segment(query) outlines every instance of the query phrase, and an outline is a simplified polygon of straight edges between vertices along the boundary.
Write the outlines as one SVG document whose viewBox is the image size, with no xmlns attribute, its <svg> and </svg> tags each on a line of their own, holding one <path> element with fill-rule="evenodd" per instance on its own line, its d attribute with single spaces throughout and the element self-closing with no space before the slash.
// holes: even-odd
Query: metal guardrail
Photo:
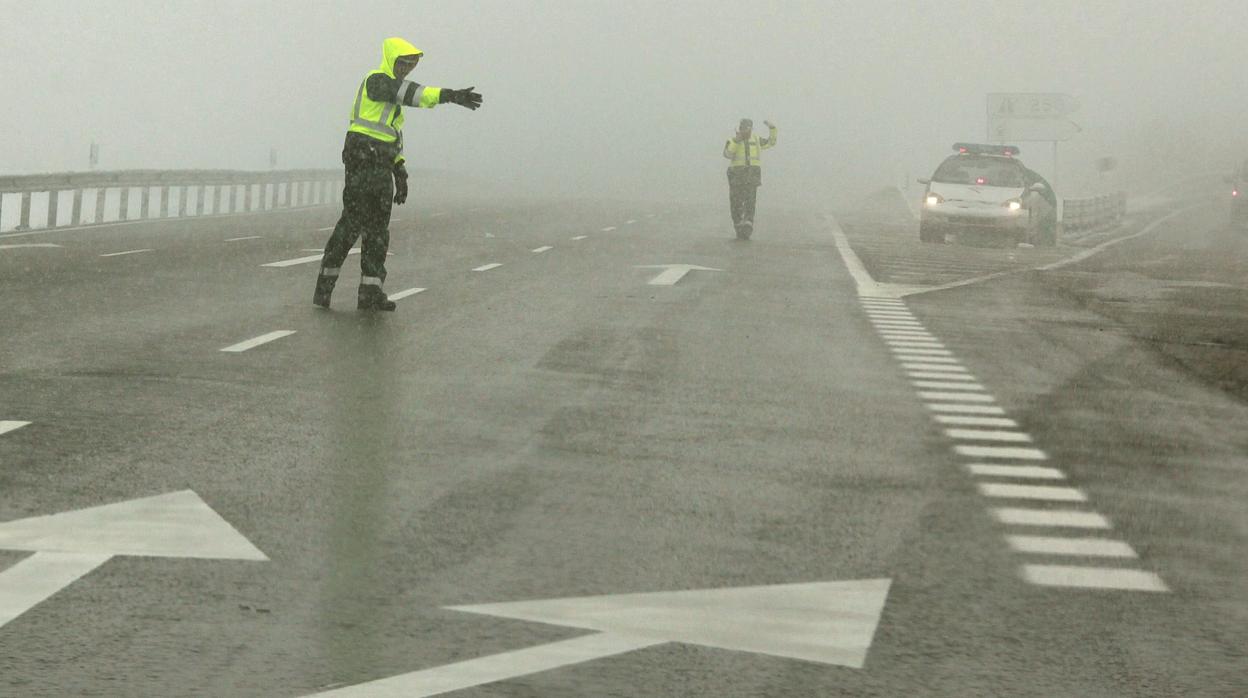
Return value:
<svg viewBox="0 0 1248 698">
<path fill-rule="evenodd" d="M 47 193 L 46 228 L 71 227 L 155 218 L 171 218 L 170 204 L 176 193 L 177 205 L 176 217 L 237 214 L 286 208 L 301 208 L 335 203 L 343 184 L 341 170 L 317 170 L 310 169 L 256 172 L 227 170 L 139 170 L 11 176 L 0 176 L 0 217 L 5 194 L 20 194 L 20 213 L 16 230 L 30 229 L 32 194 Z M 105 221 L 106 200 L 110 191 L 117 191 L 117 217 Z M 94 215 L 89 222 L 84 222 L 84 192 L 92 192 Z M 67 222 L 59 225 L 62 195 L 70 199 L 71 211 Z M 130 200 L 134 189 L 139 189 L 138 216 L 131 216 Z M 152 192 L 159 191 L 159 211 L 151 211 Z M 193 191 L 194 209 L 189 208 Z"/>
<path fill-rule="evenodd" d="M 1065 232 L 1081 233 L 1109 227 L 1120 223 L 1126 212 L 1127 195 L 1124 191 L 1111 194 L 1088 198 L 1063 200 L 1062 224 Z"/>
</svg>

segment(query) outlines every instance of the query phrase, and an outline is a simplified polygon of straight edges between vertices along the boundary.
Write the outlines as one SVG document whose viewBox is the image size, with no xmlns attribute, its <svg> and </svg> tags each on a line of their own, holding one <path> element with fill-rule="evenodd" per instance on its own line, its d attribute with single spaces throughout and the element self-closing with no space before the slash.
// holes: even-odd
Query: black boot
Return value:
<svg viewBox="0 0 1248 698">
<path fill-rule="evenodd" d="M 388 299 L 380 287 L 372 285 L 359 286 L 357 309 L 364 310 L 394 311 L 397 306 L 395 302 Z"/>
<path fill-rule="evenodd" d="M 322 273 L 318 277 L 314 293 L 313 300 L 314 305 L 324 308 L 329 308 L 330 304 L 330 298 L 337 280 L 337 276 L 333 276 Z"/>
</svg>

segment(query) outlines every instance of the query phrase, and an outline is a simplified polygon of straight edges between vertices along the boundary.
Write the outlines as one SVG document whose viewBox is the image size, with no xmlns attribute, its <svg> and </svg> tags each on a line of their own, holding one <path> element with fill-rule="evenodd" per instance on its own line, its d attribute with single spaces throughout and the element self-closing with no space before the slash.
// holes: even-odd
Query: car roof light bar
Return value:
<svg viewBox="0 0 1248 698">
<path fill-rule="evenodd" d="M 1017 155 L 1021 152 L 1018 147 L 1013 145 L 1001 145 L 968 143 L 961 142 L 953 144 L 953 150 L 961 154 L 994 155 L 1003 155 L 1008 157 Z"/>
</svg>

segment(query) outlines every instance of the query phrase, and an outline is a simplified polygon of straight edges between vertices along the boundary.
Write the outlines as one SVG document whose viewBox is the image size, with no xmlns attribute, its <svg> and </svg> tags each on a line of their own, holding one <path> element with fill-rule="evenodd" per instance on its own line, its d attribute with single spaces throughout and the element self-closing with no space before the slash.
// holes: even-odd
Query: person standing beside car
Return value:
<svg viewBox="0 0 1248 698">
<path fill-rule="evenodd" d="M 764 122 L 769 130 L 769 137 L 762 138 L 752 135 L 752 119 L 742 119 L 739 123 L 737 133 L 724 144 L 723 156 L 731 161 L 727 173 L 730 192 L 730 212 L 738 239 L 748 239 L 752 233 L 756 205 L 757 189 L 761 184 L 761 168 L 760 164 L 761 150 L 774 147 L 777 137 L 777 127 L 769 121 Z"/>
</svg>

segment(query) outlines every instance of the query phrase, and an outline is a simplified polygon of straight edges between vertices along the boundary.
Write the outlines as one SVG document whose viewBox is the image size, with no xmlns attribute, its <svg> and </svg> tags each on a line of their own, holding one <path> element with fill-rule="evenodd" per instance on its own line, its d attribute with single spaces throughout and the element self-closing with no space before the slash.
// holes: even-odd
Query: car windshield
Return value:
<svg viewBox="0 0 1248 698">
<path fill-rule="evenodd" d="M 965 155 L 955 155 L 943 162 L 932 177 L 934 181 L 945 183 L 970 185 L 981 184 L 989 186 L 1012 187 L 1023 187 L 1022 169 L 1017 162 L 1000 157 Z"/>
</svg>

